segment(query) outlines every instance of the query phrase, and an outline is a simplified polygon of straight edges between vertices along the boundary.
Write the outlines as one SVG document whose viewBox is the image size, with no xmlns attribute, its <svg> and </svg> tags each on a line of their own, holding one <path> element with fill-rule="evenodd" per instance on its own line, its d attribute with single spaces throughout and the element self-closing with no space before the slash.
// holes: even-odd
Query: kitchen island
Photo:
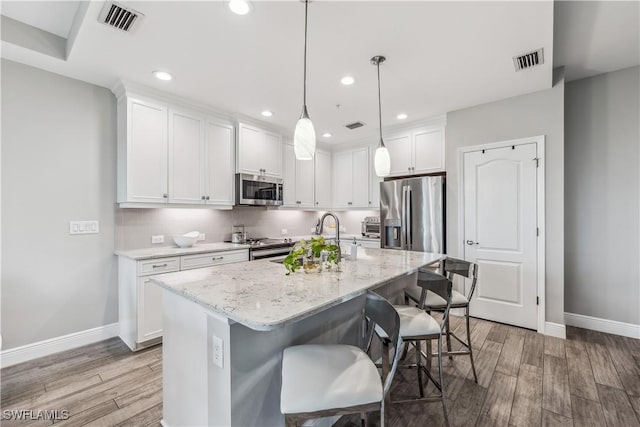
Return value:
<svg viewBox="0 0 640 427">
<path fill-rule="evenodd" d="M 163 288 L 163 425 L 170 427 L 189 425 L 277 426 L 285 424 L 280 411 L 280 374 L 282 350 L 291 345 L 310 343 L 358 343 L 361 337 L 361 316 L 366 291 L 372 289 L 392 298 L 405 287 L 415 283 L 418 268 L 440 261 L 444 255 L 407 251 L 361 248 L 357 261 L 344 261 L 342 271 L 308 274 L 301 271 L 287 276 L 283 265 L 266 260 L 232 264 L 156 276 L 153 281 Z"/>
</svg>

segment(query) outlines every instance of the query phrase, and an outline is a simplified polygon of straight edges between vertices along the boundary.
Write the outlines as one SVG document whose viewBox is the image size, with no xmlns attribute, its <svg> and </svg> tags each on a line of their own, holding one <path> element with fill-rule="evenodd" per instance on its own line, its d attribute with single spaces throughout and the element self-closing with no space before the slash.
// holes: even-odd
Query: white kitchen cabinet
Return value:
<svg viewBox="0 0 640 427">
<path fill-rule="evenodd" d="M 167 133 L 168 117 L 167 108 L 164 104 L 128 97 L 119 100 L 118 105 L 118 202 L 147 203 L 165 204 L 168 200 L 168 184 L 167 180 L 168 162 L 168 142 Z"/>
<path fill-rule="evenodd" d="M 334 208 L 365 208 L 369 206 L 369 156 L 368 147 L 334 153 L 333 172 L 333 181 L 334 203 Z"/>
<path fill-rule="evenodd" d="M 248 249 L 234 249 L 229 250 L 168 257 L 139 260 L 133 259 L 123 255 L 119 256 L 119 336 L 131 350 L 135 351 L 159 343 L 162 337 L 162 289 L 151 280 L 159 274 L 245 261 L 249 259 Z"/>
<path fill-rule="evenodd" d="M 238 126 L 237 173 L 244 173 L 282 178 L 282 158 L 283 154 L 282 139 L 281 135 L 248 124 L 240 123 Z"/>
<path fill-rule="evenodd" d="M 331 153 L 317 149 L 314 159 L 315 165 L 314 171 L 315 191 L 315 207 L 319 209 L 331 209 L 331 184 L 332 170 Z"/>
<path fill-rule="evenodd" d="M 121 207 L 164 207 L 168 204 L 174 206 L 209 206 L 219 208 L 231 208 L 234 203 L 234 185 L 235 137 L 233 123 L 215 118 L 195 108 L 191 110 L 143 96 L 131 95 L 124 92 L 118 94 L 118 201 Z"/>
<path fill-rule="evenodd" d="M 204 165 L 203 170 L 205 205 L 228 206 L 232 206 L 234 202 L 234 159 L 235 155 L 234 150 L 234 127 L 230 124 L 217 121 L 209 118 L 205 123 L 205 132 L 203 161 Z"/>
<path fill-rule="evenodd" d="M 295 157 L 294 145 L 290 144 L 283 144 L 283 206 L 287 207 L 314 208 L 314 162 L 307 160 L 297 160 Z"/>
<path fill-rule="evenodd" d="M 383 178 L 377 176 L 375 169 L 375 153 L 377 146 L 373 147 L 370 147 L 369 156 L 369 181 L 370 185 L 369 194 L 369 207 L 373 209 L 379 209 L 380 205 L 380 183 L 383 182 Z"/>
<path fill-rule="evenodd" d="M 205 118 L 196 114 L 182 111 L 170 110 L 169 115 L 169 203 L 176 204 L 204 204 L 204 186 L 204 164 L 201 160 L 203 156 L 204 128 Z"/>
<path fill-rule="evenodd" d="M 416 128 L 393 134 L 385 138 L 385 143 L 389 151 L 391 162 L 390 176 L 398 176 L 441 172 L 445 170 L 445 130 L 444 126 L 431 126 L 429 127 Z"/>
</svg>

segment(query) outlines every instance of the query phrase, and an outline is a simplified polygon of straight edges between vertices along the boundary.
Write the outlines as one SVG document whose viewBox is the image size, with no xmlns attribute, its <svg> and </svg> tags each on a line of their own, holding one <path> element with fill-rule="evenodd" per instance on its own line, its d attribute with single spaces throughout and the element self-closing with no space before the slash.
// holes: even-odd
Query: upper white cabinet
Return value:
<svg viewBox="0 0 640 427">
<path fill-rule="evenodd" d="M 314 193 L 315 189 L 314 168 L 314 162 L 306 160 L 296 160 L 295 155 L 294 146 L 291 144 L 283 144 L 283 206 L 289 207 L 314 208 Z"/>
<path fill-rule="evenodd" d="M 426 127 L 407 130 L 395 133 L 385 138 L 385 143 L 389 151 L 391 162 L 390 175 L 395 176 L 421 174 L 437 172 L 441 172 L 445 170 L 445 129 L 443 125 L 436 127 Z"/>
<path fill-rule="evenodd" d="M 233 205 L 234 165 L 234 152 L 235 136 L 233 124 L 213 117 L 201 112 L 187 110 L 164 102 L 125 93 L 119 96 L 118 107 L 118 201 L 122 207 L 132 206 L 153 207 L 172 205 L 177 206 L 208 206 L 228 209 Z"/>
<path fill-rule="evenodd" d="M 167 107 L 161 104 L 125 97 L 118 102 L 118 202 L 148 203 L 166 203 L 168 199 L 168 183 L 167 179 L 168 145 L 167 130 L 168 118 Z"/>
<path fill-rule="evenodd" d="M 282 138 L 279 134 L 250 125 L 239 122 L 238 131 L 238 143 L 237 172 L 282 178 L 282 161 L 283 155 Z"/>
<path fill-rule="evenodd" d="M 358 149 L 345 151 L 334 153 L 333 172 L 333 182 L 334 208 L 364 208 L 369 207 L 369 175 L 370 171 L 369 158 L 369 149 L 365 147 Z"/>
<path fill-rule="evenodd" d="M 379 209 L 380 201 L 380 184 L 384 179 L 377 176 L 375 170 L 375 164 L 374 160 L 377 147 L 370 147 L 369 158 L 369 181 L 370 185 L 369 196 L 369 207 L 373 209 Z"/>
<path fill-rule="evenodd" d="M 314 173 L 315 177 L 315 207 L 321 209 L 328 209 L 332 208 L 331 197 L 332 167 L 331 154 L 325 151 L 317 150 L 314 157 L 315 167 Z"/>
</svg>

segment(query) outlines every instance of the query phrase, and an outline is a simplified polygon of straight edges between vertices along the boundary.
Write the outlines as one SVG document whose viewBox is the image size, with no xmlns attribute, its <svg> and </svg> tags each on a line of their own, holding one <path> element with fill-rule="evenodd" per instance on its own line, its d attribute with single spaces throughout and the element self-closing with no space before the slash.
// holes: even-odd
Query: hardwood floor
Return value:
<svg viewBox="0 0 640 427">
<path fill-rule="evenodd" d="M 579 426 L 640 427 L 640 341 L 628 338 L 568 327 L 568 340 L 542 336 L 532 331 L 472 318 L 472 341 L 475 354 L 478 384 L 474 383 L 468 356 L 444 360 L 445 388 L 450 424 L 454 426 Z M 67 410 L 70 418 L 54 422 L 61 426 L 158 426 L 162 415 L 162 355 L 160 345 L 134 354 L 118 339 L 114 339 L 6 368 L 0 371 L 2 415 L 11 410 Z M 441 404 L 436 402 L 390 407 L 391 426 L 443 426 L 444 422 Z M 402 369 L 397 374 L 392 393 L 394 399 L 413 396 L 418 392 L 415 371 Z M 46 426 L 54 423 L 46 420 L 29 421 L 2 420 L 2 426 Z M 359 416 L 342 418 L 336 426 L 342 427 L 360 426 Z M 464 323 L 461 318 L 452 317 L 451 327 L 463 337 Z M 434 393 L 434 386 L 428 385 L 426 393 Z M 376 416 L 371 416 L 372 425 L 377 425 Z"/>
</svg>

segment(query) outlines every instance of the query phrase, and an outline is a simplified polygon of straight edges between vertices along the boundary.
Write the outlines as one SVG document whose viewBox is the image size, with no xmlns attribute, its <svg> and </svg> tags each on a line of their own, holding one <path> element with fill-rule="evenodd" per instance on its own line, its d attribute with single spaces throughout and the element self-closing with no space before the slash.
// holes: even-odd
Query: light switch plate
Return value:
<svg viewBox="0 0 640 427">
<path fill-rule="evenodd" d="M 213 361 L 214 365 L 219 366 L 217 367 L 223 368 L 223 358 L 224 360 L 223 351 L 224 351 L 223 344 L 223 340 L 215 335 L 213 337 Z"/>
<path fill-rule="evenodd" d="M 282 236 L 286 236 L 288 234 L 288 230 L 286 228 L 282 228 L 281 230 L 281 234 Z"/>
<path fill-rule="evenodd" d="M 95 220 L 89 221 L 69 221 L 69 234 L 73 235 L 78 234 L 95 234 L 99 233 L 99 221 Z"/>
<path fill-rule="evenodd" d="M 197 240 L 199 241 L 203 241 L 206 240 L 206 235 L 204 233 L 200 233 Z"/>
<path fill-rule="evenodd" d="M 154 235 L 152 236 L 151 237 L 151 243 L 153 244 L 157 244 L 164 243 L 164 235 Z"/>
</svg>

